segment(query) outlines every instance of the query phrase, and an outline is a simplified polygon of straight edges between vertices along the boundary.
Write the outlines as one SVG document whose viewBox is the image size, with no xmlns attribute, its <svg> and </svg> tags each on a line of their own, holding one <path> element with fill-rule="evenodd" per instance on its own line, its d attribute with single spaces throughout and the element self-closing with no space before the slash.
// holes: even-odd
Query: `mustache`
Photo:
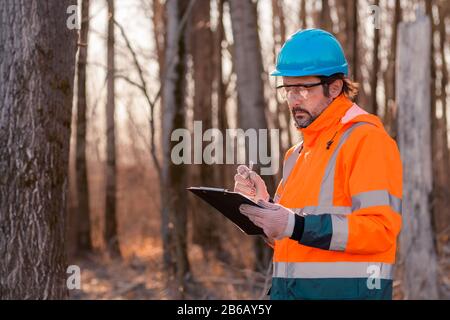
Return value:
<svg viewBox="0 0 450 320">
<path fill-rule="evenodd" d="M 294 116 L 296 112 L 304 112 L 311 116 L 312 116 L 308 110 L 307 112 L 307 110 L 300 107 L 296 107 L 292 108 L 292 111 L 291 111 Z"/>
</svg>

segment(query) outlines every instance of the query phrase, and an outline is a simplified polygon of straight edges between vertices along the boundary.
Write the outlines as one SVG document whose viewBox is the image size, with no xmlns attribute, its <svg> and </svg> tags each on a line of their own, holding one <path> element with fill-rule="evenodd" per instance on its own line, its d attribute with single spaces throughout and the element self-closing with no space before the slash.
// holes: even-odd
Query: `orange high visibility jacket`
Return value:
<svg viewBox="0 0 450 320">
<path fill-rule="evenodd" d="M 342 95 L 334 100 L 315 121 L 302 131 L 303 141 L 286 152 L 283 167 L 283 177 L 276 191 L 274 201 L 296 212 L 294 232 L 291 237 L 275 241 L 272 288 L 270 294 L 272 299 L 391 299 L 393 266 L 395 261 L 396 241 L 401 225 L 402 171 L 401 159 L 396 143 L 387 133 L 378 117 L 369 114 Z"/>
</svg>

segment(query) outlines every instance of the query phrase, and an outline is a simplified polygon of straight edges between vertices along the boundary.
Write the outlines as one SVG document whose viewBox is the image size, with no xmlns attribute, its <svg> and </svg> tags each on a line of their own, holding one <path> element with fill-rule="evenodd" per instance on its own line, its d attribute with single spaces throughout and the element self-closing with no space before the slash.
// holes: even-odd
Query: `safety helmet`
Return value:
<svg viewBox="0 0 450 320">
<path fill-rule="evenodd" d="M 330 76 L 337 73 L 342 73 L 348 77 L 348 65 L 342 47 L 336 38 L 330 33 L 321 29 L 307 29 L 298 31 L 289 37 L 281 49 L 277 57 L 276 68 L 271 74 L 273 76 Z"/>
</svg>

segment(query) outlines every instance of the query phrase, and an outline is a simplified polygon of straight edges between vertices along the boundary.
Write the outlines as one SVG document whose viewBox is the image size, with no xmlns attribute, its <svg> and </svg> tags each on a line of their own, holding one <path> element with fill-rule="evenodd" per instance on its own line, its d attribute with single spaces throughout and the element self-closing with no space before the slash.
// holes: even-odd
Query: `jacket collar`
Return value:
<svg viewBox="0 0 450 320">
<path fill-rule="evenodd" d="M 303 145 L 306 147 L 312 147 L 320 135 L 330 130 L 330 128 L 335 128 L 334 131 L 339 130 L 339 127 L 342 126 L 341 119 L 346 113 L 348 109 L 352 106 L 353 102 L 342 94 L 334 99 L 332 103 L 306 128 L 299 129 L 303 136 Z"/>
</svg>

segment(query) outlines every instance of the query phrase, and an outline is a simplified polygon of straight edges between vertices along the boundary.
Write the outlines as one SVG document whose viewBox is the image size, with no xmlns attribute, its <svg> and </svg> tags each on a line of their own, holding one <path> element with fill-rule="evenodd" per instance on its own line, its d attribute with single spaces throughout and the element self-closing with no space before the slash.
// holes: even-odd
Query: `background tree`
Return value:
<svg viewBox="0 0 450 320">
<path fill-rule="evenodd" d="M 396 115 L 397 105 L 395 100 L 396 82 L 396 72 L 395 72 L 397 44 L 398 26 L 401 20 L 402 11 L 400 3 L 400 0 L 395 0 L 391 33 L 390 45 L 390 49 L 387 53 L 387 67 L 384 76 L 385 97 L 384 102 L 385 110 L 384 121 L 385 127 L 391 136 L 395 139 L 397 135 L 397 126 Z"/>
<path fill-rule="evenodd" d="M 106 149 L 105 192 L 105 216 L 104 239 L 107 250 L 111 257 L 117 258 L 121 256 L 117 228 L 116 205 L 116 144 L 115 121 L 115 34 L 114 30 L 115 8 L 114 0 L 107 0 L 108 6 L 108 25 L 107 48 L 107 91 L 106 114 Z"/>
<path fill-rule="evenodd" d="M 374 17 L 373 29 L 374 35 L 373 39 L 372 58 L 372 70 L 370 76 L 370 83 L 371 93 L 369 101 L 370 102 L 366 109 L 370 113 L 377 114 L 379 113 L 377 101 L 377 93 L 379 74 L 379 56 L 380 34 L 380 27 L 376 17 Z M 380 6 L 379 0 L 375 0 L 374 5 L 378 7 Z"/>
<path fill-rule="evenodd" d="M 186 60 L 186 37 L 185 24 L 194 1 L 190 1 L 188 6 L 183 0 L 167 0 L 166 5 L 167 28 L 165 62 L 165 74 L 163 88 L 162 129 L 162 140 L 163 154 L 161 184 L 161 197 L 164 204 L 161 208 L 163 241 L 164 249 L 164 262 L 170 285 L 176 284 L 173 294 L 182 296 L 184 290 L 186 277 L 189 272 L 189 263 L 187 255 L 187 214 L 186 201 L 187 173 L 184 166 L 174 164 L 171 158 L 171 151 L 176 142 L 171 140 L 171 134 L 175 128 L 182 128 L 186 126 L 185 120 Z"/>
<path fill-rule="evenodd" d="M 214 76 L 213 33 L 211 29 L 210 12 L 210 1 L 197 1 L 194 5 L 191 20 L 191 25 L 190 50 L 192 55 L 193 65 L 194 98 L 193 115 L 193 121 L 201 121 L 203 130 L 206 130 L 213 127 L 212 119 L 213 107 L 212 100 Z M 200 245 L 203 249 L 221 251 L 220 238 L 220 229 L 219 220 L 214 217 L 213 208 L 199 199 L 194 199 L 192 203 L 192 231 L 193 243 Z M 207 186 L 222 185 L 222 182 L 216 183 L 214 175 L 214 170 L 213 166 L 203 163 L 203 164 L 191 166 L 190 169 L 194 171 L 194 179 L 193 184 Z M 203 142 L 202 151 L 208 143 L 210 142 Z M 202 162 L 208 160 L 203 158 Z"/>
<path fill-rule="evenodd" d="M 77 77 L 78 81 L 77 90 L 77 111 L 76 134 L 76 160 L 77 210 L 77 250 L 79 253 L 92 251 L 92 244 L 90 230 L 89 190 L 86 155 L 86 131 L 87 125 L 86 112 L 87 108 L 86 85 L 86 75 L 87 53 L 89 25 L 89 12 L 90 0 L 83 0 L 81 14 L 81 28 L 79 36 L 79 47 L 77 67 Z"/>
<path fill-rule="evenodd" d="M 450 194 L 448 190 L 450 168 L 448 142 L 447 123 L 446 88 L 448 80 L 448 72 L 446 62 L 445 49 L 445 17 L 444 13 L 446 4 L 442 2 L 437 5 L 437 1 L 426 1 L 426 12 L 432 24 L 432 39 L 438 38 L 440 41 L 431 41 L 430 70 L 431 74 L 430 89 L 432 146 L 433 188 L 432 212 L 433 224 L 435 230 L 437 243 L 439 251 L 442 251 L 440 237 L 448 237 L 449 231 L 448 230 L 450 217 L 449 210 L 450 200 L 449 202 Z M 438 102 L 441 106 L 442 110 L 441 115 L 437 113 Z M 440 66 L 436 63 L 440 60 Z M 435 19 L 439 20 L 438 24 Z M 439 81 L 438 74 L 441 79 Z"/>
<path fill-rule="evenodd" d="M 265 115 L 264 87 L 262 77 L 263 73 L 263 69 L 259 38 L 258 33 L 256 5 L 250 0 L 229 0 L 234 42 L 234 53 L 233 62 L 237 77 L 238 110 L 237 117 L 238 126 L 244 130 L 251 128 L 258 130 L 267 128 L 267 121 Z M 266 245 L 261 239 L 257 238 L 255 242 L 256 264 L 258 268 L 263 268 L 267 265 L 269 253 Z M 274 184 L 273 177 L 269 176 L 263 176 L 268 188 L 270 194 L 274 194 Z M 252 160 L 257 164 L 257 155 L 251 154 L 246 159 Z M 246 150 L 248 150 L 248 143 L 246 143 Z"/>
<path fill-rule="evenodd" d="M 426 17 L 420 17 L 417 21 L 408 23 L 401 23 L 399 27 L 398 69 L 397 84 L 397 100 L 399 105 L 398 130 L 398 140 L 403 163 L 404 179 L 402 219 L 403 218 L 402 230 L 400 234 L 400 261 L 399 265 L 403 271 L 403 291 L 406 299 L 437 299 L 438 295 L 437 286 L 437 270 L 435 249 L 432 234 L 429 198 L 433 184 L 430 141 L 432 138 L 431 131 L 430 95 L 430 86 L 422 86 L 423 83 L 430 83 L 430 64 L 431 28 L 430 19 Z M 424 39 L 422 43 L 417 43 L 416 38 Z M 411 135 L 411 128 L 415 128 L 416 132 Z"/>
<path fill-rule="evenodd" d="M 0 1 L 0 80 L 0 143 L 2 150 L 0 157 L 1 182 L 0 187 L 0 227 L 2 231 L 0 238 L 0 299 L 61 299 L 67 296 L 66 278 L 65 227 L 69 147 L 77 30 L 70 30 L 67 25 L 67 8 L 77 2 L 69 0 L 53 1 L 44 6 L 31 1 L 18 2 L 13 0 Z"/>
</svg>

